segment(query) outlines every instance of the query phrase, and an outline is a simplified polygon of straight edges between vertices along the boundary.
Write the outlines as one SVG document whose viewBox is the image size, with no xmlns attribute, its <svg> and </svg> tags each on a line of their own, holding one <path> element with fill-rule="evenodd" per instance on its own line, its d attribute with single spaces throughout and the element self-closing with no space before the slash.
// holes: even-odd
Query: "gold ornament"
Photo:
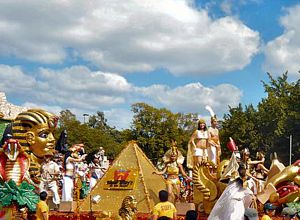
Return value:
<svg viewBox="0 0 300 220">
<path fill-rule="evenodd" d="M 25 112 L 20 113 L 13 122 L 12 127 L 12 132 L 15 139 L 19 140 L 20 144 L 25 151 L 31 154 L 31 160 L 40 164 L 42 162 L 44 155 L 53 155 L 55 152 L 55 140 L 53 134 L 57 124 L 58 117 L 46 111 L 38 109 L 32 109 Z"/>
<path fill-rule="evenodd" d="M 137 211 L 137 206 L 136 208 L 137 203 L 135 197 L 131 195 L 127 196 L 123 200 L 121 208 L 119 210 L 119 216 L 124 220 L 130 220 L 135 219 L 135 214 Z"/>
</svg>

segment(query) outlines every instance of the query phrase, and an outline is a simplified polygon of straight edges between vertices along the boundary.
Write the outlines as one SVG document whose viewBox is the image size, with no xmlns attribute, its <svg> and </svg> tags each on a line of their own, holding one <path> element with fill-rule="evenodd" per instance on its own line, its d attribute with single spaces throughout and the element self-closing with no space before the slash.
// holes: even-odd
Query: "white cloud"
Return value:
<svg viewBox="0 0 300 220">
<path fill-rule="evenodd" d="M 105 118 L 107 118 L 108 122 L 111 126 L 115 126 L 118 129 L 123 129 L 130 128 L 131 123 L 132 121 L 133 113 L 128 109 L 117 108 L 113 108 L 113 109 L 104 111 Z"/>
<path fill-rule="evenodd" d="M 177 75 L 192 74 L 208 74 L 241 69 L 250 63 L 252 57 L 258 52 L 259 44 L 259 34 L 249 28 L 236 18 L 226 17 L 213 20 L 208 14 L 206 10 L 194 8 L 191 0 L 132 0 L 124 1 L 110 0 L 88 1 L 35 1 L 31 0 L 24 2 L 17 0 L 1 2 L 0 13 L 0 55 L 12 55 L 34 61 L 45 63 L 61 63 L 67 58 L 74 58 L 72 54 L 68 52 L 70 48 L 80 57 L 97 65 L 106 71 L 129 72 L 138 72 L 149 71 L 163 67 Z"/>
<path fill-rule="evenodd" d="M 12 94 L 17 93 L 22 93 L 30 91 L 32 87 L 34 87 L 36 83 L 35 79 L 32 77 L 23 73 L 21 67 L 17 66 L 12 67 L 7 65 L 1 65 L 0 63 L 0 88 L 5 88 L 6 91 L 12 93 Z"/>
<path fill-rule="evenodd" d="M 50 106 L 58 106 L 62 108 L 76 108 L 90 110 L 94 110 L 97 106 L 101 107 L 105 106 L 106 107 L 124 103 L 126 96 L 130 91 L 132 86 L 125 78 L 117 74 L 111 73 L 106 73 L 98 71 L 94 71 L 94 72 L 83 66 L 75 66 L 59 70 L 54 70 L 42 68 L 39 71 L 36 78 L 23 72 L 19 67 L 12 67 L 5 65 L 0 65 L 0 82 L 1 90 L 15 95 L 24 100 L 26 95 L 27 99 L 25 102 L 43 104 Z"/>
<path fill-rule="evenodd" d="M 300 33 L 300 5 L 298 5 L 287 9 L 287 13 L 285 16 L 281 17 L 280 22 L 284 29 L 284 33 L 272 41 L 268 42 L 264 50 L 266 61 L 265 59 L 264 69 L 269 72 L 275 75 L 280 75 L 286 71 L 289 71 L 289 75 L 292 77 L 299 77 L 300 75 L 298 72 L 300 69 L 300 41 L 299 37 Z"/>
<path fill-rule="evenodd" d="M 228 105 L 232 106 L 236 106 L 240 101 L 242 93 L 238 88 L 232 85 L 228 84 L 221 84 L 217 86 L 213 87 L 206 87 L 199 83 L 192 83 L 186 85 L 175 88 L 171 88 L 167 86 L 163 85 L 154 85 L 146 88 L 142 88 L 138 89 L 142 94 L 149 97 L 164 106 L 174 111 L 193 112 L 197 112 L 202 114 L 206 114 L 205 106 L 210 105 L 215 111 L 221 115 L 227 111 Z"/>
<path fill-rule="evenodd" d="M 158 108 L 163 107 L 167 108 L 174 112 L 186 112 L 199 113 L 202 115 L 208 115 L 208 112 L 204 108 L 207 104 L 212 106 L 217 114 L 221 116 L 228 110 L 228 105 L 235 106 L 240 102 L 242 92 L 234 86 L 229 84 L 222 84 L 212 87 L 207 87 L 199 83 L 192 83 L 185 85 L 171 88 L 166 85 L 152 85 L 148 87 L 140 87 L 130 84 L 124 77 L 114 73 L 109 73 L 97 71 L 92 71 L 88 68 L 84 66 L 74 66 L 58 70 L 54 70 L 41 68 L 35 78 L 27 73 L 25 73 L 18 67 L 13 67 L 2 65 L 0 68 L 0 79 L 4 79 L 11 75 L 14 80 L 0 80 L 1 90 L 9 94 L 13 94 L 15 98 L 23 101 L 25 107 L 38 108 L 42 108 L 57 114 L 64 109 L 68 109 L 78 116 L 78 120 L 84 121 L 82 116 L 85 112 L 91 115 L 99 111 L 103 111 L 110 125 L 115 126 L 120 129 L 128 128 L 132 118 L 132 114 L 129 109 L 130 105 L 136 102 L 145 102 Z"/>
</svg>

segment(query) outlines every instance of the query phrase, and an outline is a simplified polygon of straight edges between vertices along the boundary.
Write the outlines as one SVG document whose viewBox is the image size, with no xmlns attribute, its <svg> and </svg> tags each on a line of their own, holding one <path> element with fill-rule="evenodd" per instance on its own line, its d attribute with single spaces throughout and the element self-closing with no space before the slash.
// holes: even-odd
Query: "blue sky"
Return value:
<svg viewBox="0 0 300 220">
<path fill-rule="evenodd" d="M 0 1 L 0 90 L 6 93 L 8 100 L 12 103 L 30 108 L 40 107 L 56 113 L 64 109 L 69 109 L 76 114 L 79 120 L 83 120 L 83 113 L 93 114 L 97 111 L 104 111 L 109 123 L 119 128 L 128 128 L 133 117 L 129 107 L 136 102 L 145 102 L 156 107 L 164 107 L 176 112 L 196 112 L 202 117 L 209 117 L 204 105 L 210 105 L 220 117 L 228 111 L 228 106 L 256 104 L 265 96 L 261 80 L 268 81 L 266 72 L 272 73 L 275 77 L 288 70 L 290 80 L 299 79 L 300 62 L 300 2 L 292 0 L 219 0 L 203 1 L 181 0 L 134 0 L 122 1 L 112 0 L 90 1 L 74 1 L 68 0 L 54 1 L 27 1 L 26 4 L 16 0 Z"/>
</svg>

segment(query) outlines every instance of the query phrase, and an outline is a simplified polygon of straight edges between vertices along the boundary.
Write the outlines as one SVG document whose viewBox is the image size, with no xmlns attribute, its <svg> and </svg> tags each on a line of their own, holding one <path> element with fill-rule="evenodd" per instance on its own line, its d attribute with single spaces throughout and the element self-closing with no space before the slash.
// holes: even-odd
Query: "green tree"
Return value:
<svg viewBox="0 0 300 220">
<path fill-rule="evenodd" d="M 229 137 L 233 137 L 237 144 L 249 148 L 252 152 L 263 151 L 269 154 L 272 152 L 277 152 L 281 160 L 287 164 L 289 157 L 289 136 L 293 135 L 293 160 L 299 159 L 300 127 L 300 80 L 292 82 L 288 82 L 288 74 L 286 73 L 275 79 L 268 73 L 269 82 L 262 82 L 267 96 L 260 101 L 256 109 L 252 105 L 246 106 L 243 108 L 241 104 L 237 107 L 233 108 L 229 107 L 229 113 L 224 116 L 224 120 L 222 124 L 221 137 L 222 144 L 225 145 Z"/>
<path fill-rule="evenodd" d="M 105 116 L 101 112 L 97 112 L 94 124 L 90 124 L 92 120 L 89 119 L 89 122 L 84 124 L 77 120 L 75 115 L 69 110 L 63 110 L 60 114 L 60 125 L 56 137 L 58 138 L 60 132 L 66 129 L 68 133 L 68 142 L 69 146 L 74 144 L 83 143 L 85 146 L 86 153 L 91 154 L 91 155 L 95 153 L 102 147 L 105 149 L 106 153 L 111 159 L 115 157 L 120 152 L 122 144 L 122 140 L 117 140 L 113 134 L 112 136 L 112 132 L 119 133 L 115 129 L 110 127 L 101 122 L 106 122 Z M 107 131 L 109 127 L 109 132 Z"/>
<path fill-rule="evenodd" d="M 189 114 L 185 117 L 180 113 L 175 114 L 168 110 L 164 108 L 158 109 L 144 103 L 137 103 L 132 105 L 132 110 L 134 114 L 133 120 L 132 131 L 132 137 L 137 140 L 139 145 L 150 159 L 151 159 L 156 163 L 164 154 L 168 150 L 171 145 L 172 140 L 175 140 L 179 149 L 185 153 L 187 144 L 191 132 L 190 130 L 192 126 L 190 121 L 189 121 L 193 114 Z"/>
</svg>

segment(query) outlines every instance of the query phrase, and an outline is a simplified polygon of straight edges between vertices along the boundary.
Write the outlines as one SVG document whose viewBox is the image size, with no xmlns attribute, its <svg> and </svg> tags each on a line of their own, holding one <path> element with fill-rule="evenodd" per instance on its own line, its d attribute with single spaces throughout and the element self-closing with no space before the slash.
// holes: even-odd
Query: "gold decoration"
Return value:
<svg viewBox="0 0 300 220">
<path fill-rule="evenodd" d="M 159 202 L 158 193 L 160 190 L 165 189 L 165 181 L 163 177 L 159 175 L 151 175 L 155 170 L 155 168 L 151 162 L 146 156 L 143 152 L 134 141 L 130 141 L 127 145 L 113 162 L 111 166 L 104 175 L 97 183 L 90 193 L 90 195 L 93 199 L 94 196 L 101 195 L 101 200 L 97 204 L 93 204 L 93 211 L 106 211 L 112 213 L 112 215 L 117 215 L 120 207 L 123 200 L 126 196 L 131 195 L 135 197 L 137 201 L 137 208 L 139 212 L 148 213 L 151 211 L 155 204 Z M 110 177 L 115 170 L 119 170 L 121 169 L 126 170 L 133 169 L 138 170 L 139 174 L 136 185 L 133 189 L 125 190 L 115 190 L 117 189 L 108 190 L 104 189 L 107 181 L 111 179 Z M 80 205 L 80 211 L 90 211 L 90 198 L 85 198 Z"/>
<path fill-rule="evenodd" d="M 109 179 L 105 184 L 104 189 L 113 190 L 117 189 L 120 190 L 130 190 L 134 189 L 135 186 L 137 181 L 138 175 L 138 170 L 130 168 L 128 169 L 115 169 L 112 173 L 111 171 L 107 177 Z"/>
<path fill-rule="evenodd" d="M 163 159 L 164 163 L 167 163 L 171 161 L 171 157 L 172 155 L 176 155 L 177 159 L 177 163 L 182 164 L 183 164 L 184 160 L 185 159 L 180 150 L 178 150 L 177 146 L 177 142 L 173 140 L 172 139 L 172 144 L 171 149 L 168 150 L 164 155 Z"/>
<path fill-rule="evenodd" d="M 201 193 L 203 193 L 203 196 L 204 200 L 214 201 L 217 197 L 218 193 L 217 187 L 212 180 L 213 178 L 211 174 L 209 169 L 210 169 L 209 165 L 203 165 L 205 164 L 199 165 L 199 164 L 195 166 L 194 165 L 193 174 L 193 182 L 196 188 L 200 190 Z M 209 164 L 212 165 L 213 165 L 213 163 Z"/>
<path fill-rule="evenodd" d="M 135 198 L 133 197 L 135 196 L 128 195 L 130 196 L 126 196 L 123 201 L 122 204 L 121 208 L 119 210 L 119 216 L 120 216 L 122 220 L 130 220 L 134 219 L 135 215 L 137 211 L 136 205 L 137 203 Z"/>
<path fill-rule="evenodd" d="M 32 109 L 25 112 L 20 113 L 13 122 L 12 129 L 13 137 L 19 141 L 23 149 L 31 154 L 31 161 L 36 163 L 41 164 L 42 160 L 45 155 L 53 155 L 55 152 L 55 140 L 53 134 L 57 124 L 58 117 L 46 111 L 38 109 Z"/>
</svg>

